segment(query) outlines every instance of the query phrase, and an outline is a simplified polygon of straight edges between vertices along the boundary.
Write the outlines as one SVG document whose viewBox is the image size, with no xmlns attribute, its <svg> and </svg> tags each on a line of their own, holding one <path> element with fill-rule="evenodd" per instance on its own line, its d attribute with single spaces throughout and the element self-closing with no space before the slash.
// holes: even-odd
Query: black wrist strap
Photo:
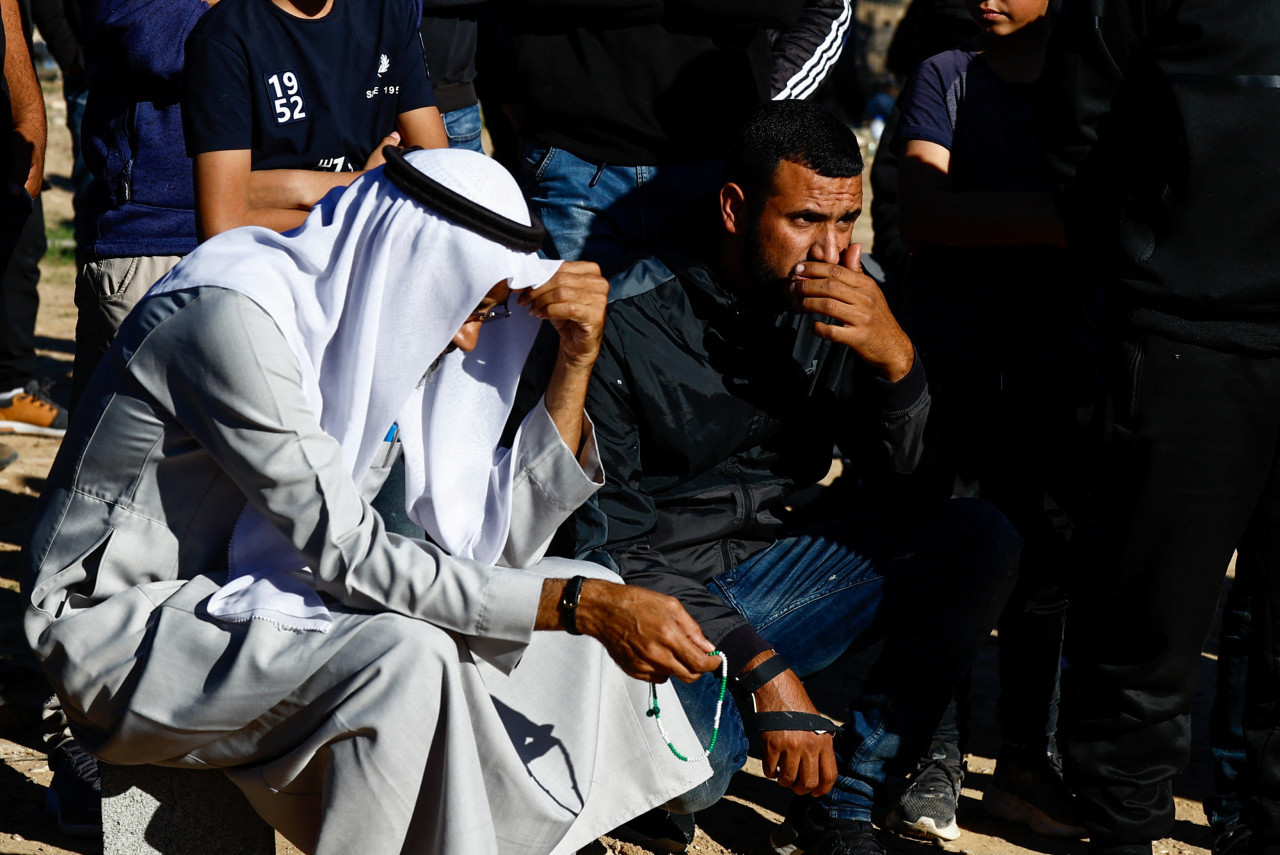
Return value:
<svg viewBox="0 0 1280 855">
<path fill-rule="evenodd" d="M 566 585 L 563 591 L 559 606 L 563 626 L 566 632 L 572 635 L 582 635 L 581 631 L 576 627 L 576 618 L 582 586 L 585 580 L 584 576 L 574 576 Z"/>
<path fill-rule="evenodd" d="M 775 711 L 773 712 L 756 712 L 755 717 L 756 726 L 759 731 L 808 731 L 821 734 L 821 733 L 838 734 L 842 728 L 821 715 L 796 711 Z"/>
<path fill-rule="evenodd" d="M 790 667 L 785 659 L 775 652 L 773 656 L 749 671 L 740 674 L 735 677 L 735 681 L 738 687 L 746 691 L 754 693 Z"/>
</svg>

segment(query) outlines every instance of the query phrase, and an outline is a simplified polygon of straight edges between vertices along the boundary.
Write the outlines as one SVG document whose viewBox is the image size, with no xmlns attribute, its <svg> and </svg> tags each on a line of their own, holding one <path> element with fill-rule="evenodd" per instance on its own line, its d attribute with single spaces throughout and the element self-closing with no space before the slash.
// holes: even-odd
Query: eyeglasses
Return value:
<svg viewBox="0 0 1280 855">
<path fill-rule="evenodd" d="M 482 323 L 504 319 L 511 316 L 511 312 L 508 306 L 508 302 L 510 294 L 501 302 L 486 310 L 479 310 L 474 312 L 469 315 L 464 323 L 468 324 L 477 322 Z"/>
</svg>

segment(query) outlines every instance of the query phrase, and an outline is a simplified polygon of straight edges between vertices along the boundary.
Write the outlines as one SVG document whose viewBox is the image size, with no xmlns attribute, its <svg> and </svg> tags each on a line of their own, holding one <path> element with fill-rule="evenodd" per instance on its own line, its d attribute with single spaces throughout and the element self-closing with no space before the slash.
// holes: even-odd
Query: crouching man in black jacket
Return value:
<svg viewBox="0 0 1280 855">
<path fill-rule="evenodd" d="M 958 500 L 906 513 L 879 507 L 815 527 L 786 518 L 790 496 L 824 477 L 836 444 L 844 455 L 872 469 L 908 473 L 918 464 L 930 401 L 922 364 L 849 240 L 862 203 L 860 151 L 853 134 L 813 104 L 782 100 L 757 109 L 731 154 L 718 206 L 722 224 L 705 260 L 646 259 L 613 280 L 604 346 L 587 399 L 609 480 L 598 495 L 608 525 L 578 527 L 580 552 L 600 546 L 628 581 L 677 596 L 727 658 L 741 698 L 750 692 L 754 711 L 727 699 L 712 759 L 714 778 L 669 807 L 686 814 L 714 804 L 746 759 L 748 726 L 760 732 L 765 773 L 800 795 L 773 843 L 816 855 L 882 853 L 870 821 L 891 761 L 918 757 L 960 677 L 994 624 L 1014 579 L 1020 541 L 1001 514 L 981 502 Z M 842 732 L 817 712 L 801 681 L 847 651 L 882 637 L 887 643 Z M 703 746 L 675 746 L 687 755 L 712 741 L 719 683 L 712 677 L 677 690 Z"/>
</svg>

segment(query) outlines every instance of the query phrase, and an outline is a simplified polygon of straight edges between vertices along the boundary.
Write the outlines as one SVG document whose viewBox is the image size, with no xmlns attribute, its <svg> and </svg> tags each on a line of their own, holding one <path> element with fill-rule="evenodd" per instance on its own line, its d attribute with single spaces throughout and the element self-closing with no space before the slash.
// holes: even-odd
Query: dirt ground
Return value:
<svg viewBox="0 0 1280 855">
<path fill-rule="evenodd" d="M 7 436 L 2 439 L 19 450 L 21 459 L 0 473 L 0 855 L 98 855 L 101 841 L 63 838 L 41 810 L 49 773 L 36 731 L 39 706 L 48 691 L 21 637 L 18 552 L 27 520 L 58 447 L 57 440 Z M 59 90 L 46 87 L 51 133 L 45 211 L 47 227 L 64 249 L 53 247 L 42 265 L 41 307 L 37 333 L 44 374 L 55 380 L 54 395 L 65 401 L 74 338 L 73 263 L 65 246 L 71 211 L 69 189 L 70 144 L 65 129 L 65 112 Z M 997 751 L 995 650 L 994 639 L 977 662 L 973 688 L 974 730 L 959 819 L 965 833 L 945 850 L 973 855 L 1066 855 L 1085 851 L 1082 841 L 1051 841 L 984 814 L 981 799 Z M 699 816 L 699 834 L 690 851 L 699 855 L 754 855 L 770 851 L 766 845 L 769 832 L 787 806 L 787 794 L 762 776 L 755 759 L 720 804 Z M 1173 837 L 1157 843 L 1156 855 L 1206 855 L 1211 843 L 1201 804 L 1211 786 L 1205 724 L 1212 695 L 1213 653 L 1205 653 L 1196 704 L 1192 767 L 1174 783 L 1179 805 Z M 605 838 L 585 850 L 593 855 L 645 855 L 649 850 Z M 825 713 L 841 718 L 841 697 L 821 690 L 815 697 Z M 891 844 L 894 850 L 923 852 L 930 847 L 896 838 Z M 859 223 L 859 238 L 869 245 L 869 217 Z M 855 678 L 861 662 L 841 665 L 842 671 Z M 291 855 L 297 851 L 281 840 L 279 855 Z"/>
</svg>

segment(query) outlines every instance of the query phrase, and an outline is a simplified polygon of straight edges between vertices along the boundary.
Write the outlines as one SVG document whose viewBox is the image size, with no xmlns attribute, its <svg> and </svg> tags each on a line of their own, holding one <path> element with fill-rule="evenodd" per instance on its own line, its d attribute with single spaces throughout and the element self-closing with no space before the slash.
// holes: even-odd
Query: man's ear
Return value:
<svg viewBox="0 0 1280 855">
<path fill-rule="evenodd" d="M 725 231 L 738 237 L 746 231 L 748 212 L 744 193 L 741 187 L 734 183 L 727 183 L 720 189 L 719 200 L 720 210 Z"/>
</svg>

